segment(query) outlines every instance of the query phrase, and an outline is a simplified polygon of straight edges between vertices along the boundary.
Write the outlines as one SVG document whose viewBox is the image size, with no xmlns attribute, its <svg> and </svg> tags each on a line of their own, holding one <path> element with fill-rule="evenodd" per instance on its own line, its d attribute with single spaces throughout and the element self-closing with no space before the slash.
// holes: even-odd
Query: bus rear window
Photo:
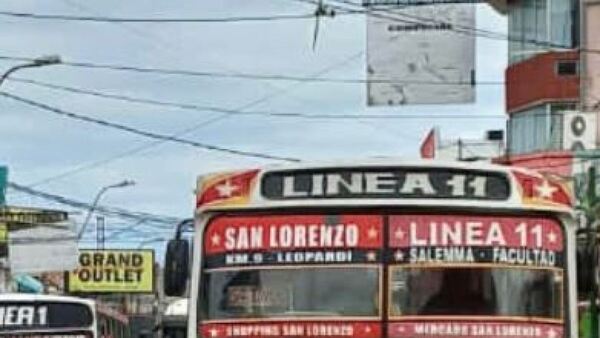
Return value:
<svg viewBox="0 0 600 338">
<path fill-rule="evenodd" d="M 317 267 L 312 268 L 278 269 L 247 269 L 235 271 L 214 271 L 206 273 L 204 287 L 204 299 L 206 303 L 205 319 L 255 318 L 266 317 L 337 317 L 341 316 L 364 317 L 379 317 L 379 293 L 380 277 L 378 268 L 356 267 Z"/>
</svg>

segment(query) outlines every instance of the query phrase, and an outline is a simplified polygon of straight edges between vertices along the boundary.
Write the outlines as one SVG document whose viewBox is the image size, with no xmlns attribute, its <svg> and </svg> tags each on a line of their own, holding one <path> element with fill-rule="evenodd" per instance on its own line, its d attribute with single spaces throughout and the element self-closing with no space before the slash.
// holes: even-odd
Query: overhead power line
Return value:
<svg viewBox="0 0 600 338">
<path fill-rule="evenodd" d="M 214 78 L 236 79 L 270 81 L 278 81 L 324 83 L 353 84 L 381 83 L 394 84 L 454 85 L 474 86 L 475 85 L 504 85 L 504 81 L 476 81 L 478 82 L 464 81 L 445 82 L 437 81 L 420 81 L 382 78 L 365 79 L 347 78 L 317 77 L 310 77 L 279 74 L 234 73 L 220 72 L 200 71 L 176 69 L 141 67 L 126 65 L 104 64 L 85 62 L 78 62 L 62 61 L 61 65 L 86 68 L 103 69 L 117 71 L 122 71 L 168 75 L 188 76 Z M 0 55 L 0 59 L 19 61 L 33 61 L 33 58 Z"/>
<path fill-rule="evenodd" d="M 176 231 L 176 227 L 171 222 L 167 225 L 160 223 L 153 223 L 147 219 L 133 222 L 130 220 L 127 222 L 111 220 L 105 230 L 106 234 L 105 240 L 107 241 L 131 236 L 136 239 L 144 240 L 148 238 L 155 238 L 158 234 L 170 235 Z M 74 231 L 72 238 L 63 236 L 59 237 L 54 236 L 49 238 L 25 238 L 21 237 L 12 239 L 11 243 L 47 242 L 71 240 L 79 240 Z M 18 222 L 22 225 L 33 226 L 39 227 L 39 226 L 52 228 L 57 226 L 62 229 L 69 230 L 68 223 Z M 89 226 L 83 233 L 88 234 L 98 230 Z M 76 231 L 72 227 L 71 230 Z"/>
<path fill-rule="evenodd" d="M 67 177 L 71 175 L 102 166 L 119 159 L 125 158 L 160 145 L 168 141 L 160 140 L 155 140 L 139 146 L 106 158 L 81 165 L 66 171 L 41 180 L 34 183 L 34 185 L 39 185 Z M 247 102 L 242 105 L 235 107 L 235 110 L 245 111 L 251 108 L 262 104 L 277 97 L 284 95 L 305 83 L 301 82 L 296 82 L 291 85 L 271 91 L 265 95 Z M 340 60 L 308 75 L 315 77 L 321 76 L 361 58 L 365 54 L 363 49 Z M 184 136 L 201 128 L 225 120 L 235 115 L 230 114 L 224 114 L 196 123 L 189 127 L 172 134 L 174 136 Z"/>
<path fill-rule="evenodd" d="M 13 17 L 29 19 L 68 21 L 128 23 L 224 23 L 274 21 L 295 20 L 300 20 L 311 19 L 315 17 L 315 13 L 295 14 L 282 14 L 274 15 L 252 16 L 215 17 L 213 18 L 138 18 L 95 16 L 83 16 L 60 14 L 44 14 L 20 12 L 0 11 L 1 16 Z M 352 14 L 344 12 L 338 14 Z"/>
<path fill-rule="evenodd" d="M 358 7 L 365 10 L 365 13 L 370 16 L 386 19 L 392 19 L 393 21 L 411 24 L 421 24 L 425 22 L 436 24 L 449 24 L 450 29 L 457 33 L 467 34 L 472 33 L 480 37 L 493 39 L 506 40 L 512 38 L 504 33 L 481 29 L 474 26 L 464 25 L 457 23 L 452 23 L 434 18 L 435 17 L 425 17 L 407 13 L 390 8 L 383 9 L 366 6 L 366 7 L 349 0 L 331 0 L 340 5 L 335 7 L 341 10 L 351 10 L 348 6 Z M 550 43 L 546 41 L 536 41 L 534 42 L 547 45 Z M 314 3 L 314 0 L 296 0 L 298 1 Z M 404 6 L 396 9 L 408 8 L 413 6 Z"/>
<path fill-rule="evenodd" d="M 125 158 L 164 143 L 168 141 L 160 140 L 153 140 L 136 147 L 123 151 L 122 151 L 117 154 L 101 159 L 92 161 L 75 167 L 54 175 L 42 179 L 29 184 L 30 187 L 34 187 L 62 179 L 81 172 L 97 168 L 101 166 L 116 160 Z M 218 121 L 231 115 L 221 115 L 217 117 L 209 119 L 185 129 L 182 133 L 176 133 L 175 135 L 194 131 L 201 126 L 205 126 Z"/>
<path fill-rule="evenodd" d="M 328 6 L 338 11 L 349 11 L 356 10 L 360 7 L 366 15 L 396 22 L 411 24 L 433 23 L 438 24 L 449 24 L 445 21 L 401 12 L 397 10 L 408 6 L 393 8 L 388 7 L 384 8 L 370 7 L 365 7 L 349 0 L 331 0 L 339 5 L 329 3 Z M 493 31 L 482 29 L 472 26 L 458 24 L 452 23 L 450 30 L 458 34 L 462 34 L 495 40 L 526 43 L 543 47 L 550 49 L 552 48 L 562 50 L 566 49 L 571 50 L 575 48 L 572 46 L 559 44 L 549 41 L 544 41 L 535 39 L 514 37 L 502 32 Z M 581 52 L 600 54 L 600 50 L 596 49 L 586 49 L 578 48 L 577 50 Z M 318 0 L 292 0 L 294 1 L 314 5 L 318 5 Z"/>
<path fill-rule="evenodd" d="M 117 239 L 113 239 L 107 242 L 107 244 L 129 244 L 133 243 L 142 244 L 147 244 L 147 245 L 155 243 L 162 243 L 167 242 L 173 238 L 167 237 L 165 238 L 158 238 L 150 240 L 147 238 L 143 238 Z M 79 243 L 96 243 L 96 239 L 83 239 L 85 240 L 80 240 Z"/>
<path fill-rule="evenodd" d="M 62 242 L 70 240 L 76 241 L 79 243 L 97 243 L 97 239 L 87 239 L 67 238 L 61 237 L 41 238 L 27 237 L 23 238 L 9 239 L 10 243 L 16 245 L 20 245 L 44 243 L 53 243 Z M 116 244 L 139 243 L 145 243 L 149 244 L 153 243 L 166 242 L 172 238 L 158 238 L 150 239 L 147 237 L 140 237 L 132 238 L 134 237 L 126 239 L 112 239 L 106 243 L 109 244 Z"/>
<path fill-rule="evenodd" d="M 252 80 L 273 81 L 305 82 L 318 83 L 351 84 L 363 85 L 368 83 L 387 84 L 407 84 L 440 85 L 472 86 L 483 85 L 500 86 L 506 83 L 503 81 L 453 81 L 409 80 L 382 78 L 372 78 L 368 79 L 348 78 L 320 77 L 314 77 L 274 74 L 232 73 L 216 72 L 206 72 L 187 70 L 181 70 L 158 68 L 143 68 L 127 66 L 116 66 L 93 64 L 95 68 L 105 68 L 111 70 L 120 70 L 136 72 L 164 74 L 214 78 L 222 78 Z M 76 65 L 81 65 L 82 63 L 63 62 L 61 63 L 69 66 Z M 26 82 L 22 78 L 20 82 Z"/>
<path fill-rule="evenodd" d="M 93 206 L 89 203 L 79 201 L 66 197 L 41 191 L 13 182 L 8 182 L 8 188 L 17 191 L 25 193 L 31 196 L 37 197 L 60 204 L 69 206 L 77 209 L 90 211 L 92 208 L 96 213 L 108 216 L 131 220 L 158 223 L 170 226 L 178 223 L 181 219 L 177 217 L 157 215 L 144 212 L 137 212 L 124 209 L 99 205 Z"/>
<path fill-rule="evenodd" d="M 290 113 L 263 111 L 247 111 L 210 106 L 204 106 L 188 103 L 173 102 L 127 96 L 118 94 L 102 92 L 61 85 L 35 80 L 16 78 L 10 78 L 11 81 L 21 82 L 55 90 L 79 94 L 132 103 L 174 108 L 188 110 L 203 112 L 207 111 L 227 114 L 289 118 L 318 119 L 402 119 L 447 118 L 478 118 L 491 119 L 504 118 L 504 115 L 474 114 L 465 114 L 461 115 L 451 114 L 401 114 L 318 114 Z"/>
<path fill-rule="evenodd" d="M 159 140 L 170 141 L 176 143 L 184 144 L 193 147 L 211 151 L 216 151 L 241 156 L 258 158 L 291 162 L 299 162 L 300 160 L 295 158 L 276 156 L 263 153 L 243 151 L 199 142 L 195 141 L 148 131 L 125 125 L 105 120 L 90 117 L 74 113 L 45 104 L 12 94 L 5 92 L 0 92 L 0 95 L 31 106 L 62 116 L 90 123 L 144 137 Z"/>
</svg>

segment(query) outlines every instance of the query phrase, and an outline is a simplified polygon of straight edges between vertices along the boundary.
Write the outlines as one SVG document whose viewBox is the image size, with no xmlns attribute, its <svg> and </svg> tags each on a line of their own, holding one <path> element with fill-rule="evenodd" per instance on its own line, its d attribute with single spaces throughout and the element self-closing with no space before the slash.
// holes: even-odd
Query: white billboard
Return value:
<svg viewBox="0 0 600 338">
<path fill-rule="evenodd" d="M 475 6 L 471 4 L 436 4 L 432 5 L 409 6 L 385 11 L 373 11 L 373 15 L 368 15 L 367 28 L 367 102 L 369 106 L 388 105 L 468 103 L 475 102 L 475 35 L 467 27 L 476 27 Z"/>
<path fill-rule="evenodd" d="M 32 227 L 23 228 L 16 230 L 10 232 L 9 258 L 11 271 L 13 274 L 26 273 L 36 273 L 58 271 L 66 271 L 71 270 L 77 267 L 79 253 L 77 243 L 77 235 L 75 231 L 74 224 L 70 222 L 61 222 L 57 223 L 37 224 Z"/>
</svg>

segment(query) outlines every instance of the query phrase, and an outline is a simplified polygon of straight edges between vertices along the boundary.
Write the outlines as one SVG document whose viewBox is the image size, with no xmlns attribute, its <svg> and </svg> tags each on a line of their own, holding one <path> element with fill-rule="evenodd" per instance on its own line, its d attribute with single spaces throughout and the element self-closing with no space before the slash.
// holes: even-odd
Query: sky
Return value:
<svg viewBox="0 0 600 338">
<path fill-rule="evenodd" d="M 57 21 L 0 16 L 0 55 L 22 57 L 58 55 L 65 61 L 190 70 L 201 72 L 244 73 L 310 77 L 328 68 L 327 77 L 362 79 L 366 78 L 366 18 L 364 14 L 323 18 L 316 49 L 312 49 L 314 19 L 231 23 L 113 23 Z M 198 175 L 221 170 L 255 167 L 279 161 L 239 156 L 151 139 L 68 118 L 0 97 L 0 164 L 9 166 L 9 181 L 90 204 L 101 187 L 127 179 L 136 181 L 135 186 L 107 191 L 100 204 L 136 211 L 185 218 L 193 215 L 195 182 Z M 420 142 L 434 125 L 440 128 L 443 139 L 482 138 L 485 130 L 505 128 L 505 119 L 387 119 L 319 120 L 257 116 L 225 116 L 221 113 L 186 110 L 111 100 L 43 88 L 30 84 L 7 80 L 0 90 L 74 113 L 127 125 L 161 134 L 177 134 L 187 129 L 185 138 L 222 147 L 314 161 L 385 156 L 416 159 Z M 150 99 L 235 109 L 252 105 L 248 110 L 308 114 L 445 114 L 504 115 L 504 89 L 502 85 L 478 86 L 476 104 L 379 107 L 366 107 L 366 85 L 184 76 L 126 72 L 55 65 L 18 71 L 13 77 L 90 90 Z M 315 7 L 292 0 L 230 0 L 208 1 L 174 0 L 166 2 L 129 1 L 39 0 L 4 0 L 0 6 L 0 12 L 150 18 L 205 18 L 313 13 Z M 478 81 L 503 81 L 507 51 L 506 41 L 478 38 L 476 59 Z M 139 235 L 127 233 L 112 245 L 134 247 L 145 245 L 161 250 L 163 243 L 143 243 L 149 239 L 169 236 L 173 230 L 167 227 L 159 231 L 150 229 Z M 506 33 L 506 19 L 483 3 L 477 5 L 477 28 Z M 6 200 L 11 205 L 73 209 L 10 190 Z M 106 228 L 113 230 L 132 225 L 126 221 L 108 219 Z M 0 59 L 1 72 L 20 62 Z M 81 220 L 84 216 L 79 210 L 74 219 Z"/>
</svg>

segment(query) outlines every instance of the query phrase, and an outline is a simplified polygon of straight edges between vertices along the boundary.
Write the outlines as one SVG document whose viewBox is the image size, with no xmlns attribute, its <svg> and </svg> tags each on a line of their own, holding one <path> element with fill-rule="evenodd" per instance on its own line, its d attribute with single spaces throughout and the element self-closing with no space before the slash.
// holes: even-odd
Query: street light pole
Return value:
<svg viewBox="0 0 600 338">
<path fill-rule="evenodd" d="M 79 232 L 77 237 L 80 241 L 83 236 L 92 215 L 103 194 L 109 190 L 115 188 L 122 188 L 130 186 L 135 185 L 135 182 L 131 180 L 124 180 L 124 181 L 114 184 L 102 187 L 97 193 L 91 206 L 89 209 L 84 222 L 83 222 L 82 226 L 79 231 Z"/>
<path fill-rule="evenodd" d="M 166 241 L 166 239 L 156 237 L 158 238 L 155 238 L 147 240 L 140 242 L 137 248 L 138 250 L 142 249 L 145 245 L 153 243 L 164 242 Z"/>
<path fill-rule="evenodd" d="M 6 79 L 13 73 L 21 69 L 28 68 L 41 67 L 49 65 L 60 64 L 61 60 L 59 56 L 54 55 L 52 56 L 46 56 L 34 59 L 27 63 L 14 66 L 5 71 L 0 77 L 0 87 Z M 10 277 L 10 272 L 7 258 L 2 258 L 0 261 L 0 293 L 7 292 L 9 287 L 8 286 L 9 281 Z"/>
<path fill-rule="evenodd" d="M 13 73 L 18 70 L 26 68 L 32 68 L 60 64 L 61 60 L 59 56 L 53 55 L 51 56 L 45 56 L 34 59 L 31 62 L 14 66 L 5 71 L 0 78 L 0 87 L 6 79 Z"/>
</svg>

